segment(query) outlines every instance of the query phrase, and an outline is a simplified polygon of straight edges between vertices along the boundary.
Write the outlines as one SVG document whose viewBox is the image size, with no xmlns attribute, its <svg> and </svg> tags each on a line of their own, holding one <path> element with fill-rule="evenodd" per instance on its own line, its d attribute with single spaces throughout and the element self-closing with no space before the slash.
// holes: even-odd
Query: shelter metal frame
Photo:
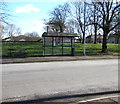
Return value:
<svg viewBox="0 0 120 104">
<path fill-rule="evenodd" d="M 75 51 L 74 43 L 75 41 L 74 41 L 75 37 L 78 37 L 77 35 L 45 35 L 43 36 L 43 56 L 48 56 L 46 55 L 46 47 L 47 47 L 46 42 L 47 42 L 47 38 L 51 39 L 51 41 L 50 41 L 51 43 L 48 43 L 49 44 L 49 47 L 52 47 L 52 49 L 51 49 L 51 55 L 54 56 L 55 54 L 54 54 L 54 48 L 55 46 L 54 46 L 55 38 L 59 38 L 61 43 L 61 54 L 58 55 L 64 56 L 65 55 L 66 56 L 66 55 L 71 55 L 71 56 L 74 56 L 74 51 Z M 71 51 L 70 54 L 64 54 L 64 47 L 70 47 L 71 48 Z M 65 38 L 69 38 L 70 39 L 70 42 L 69 43 L 71 44 L 69 46 L 64 46 L 64 43 L 66 43 L 64 41 Z M 52 44 L 51 44 L 52 43 Z"/>
</svg>

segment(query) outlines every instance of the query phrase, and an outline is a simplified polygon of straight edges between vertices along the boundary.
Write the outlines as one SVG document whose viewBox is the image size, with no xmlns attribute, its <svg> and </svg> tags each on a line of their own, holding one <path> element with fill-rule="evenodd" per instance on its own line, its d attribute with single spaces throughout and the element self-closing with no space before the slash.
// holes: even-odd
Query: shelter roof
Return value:
<svg viewBox="0 0 120 104">
<path fill-rule="evenodd" d="M 50 33 L 44 32 L 42 35 L 42 37 L 78 37 L 77 33 L 71 33 L 73 34 L 69 33 Z"/>
</svg>

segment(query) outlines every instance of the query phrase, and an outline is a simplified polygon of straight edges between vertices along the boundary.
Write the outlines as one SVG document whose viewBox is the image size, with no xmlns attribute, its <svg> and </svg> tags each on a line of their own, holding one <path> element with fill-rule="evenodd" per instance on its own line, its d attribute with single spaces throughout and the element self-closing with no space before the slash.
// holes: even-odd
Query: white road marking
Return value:
<svg viewBox="0 0 120 104">
<path fill-rule="evenodd" d="M 73 103 L 69 103 L 72 104 L 78 104 L 88 102 L 99 100 L 107 99 L 110 98 L 119 97 L 119 95 L 114 95 L 116 96 L 110 96 L 102 97 L 91 99 L 80 101 L 75 102 Z"/>
</svg>

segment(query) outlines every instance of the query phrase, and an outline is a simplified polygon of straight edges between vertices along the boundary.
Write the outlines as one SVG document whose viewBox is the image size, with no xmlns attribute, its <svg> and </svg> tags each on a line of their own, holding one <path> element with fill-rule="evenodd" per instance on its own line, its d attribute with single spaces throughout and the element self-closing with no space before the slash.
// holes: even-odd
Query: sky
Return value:
<svg viewBox="0 0 120 104">
<path fill-rule="evenodd" d="M 11 14 L 11 18 L 10 16 L 9 21 L 10 24 L 14 24 L 21 29 L 22 33 L 23 36 L 25 34 L 23 33 L 30 32 L 36 32 L 41 36 L 43 32 L 47 31 L 44 29 L 45 25 L 44 23 L 44 19 L 48 19 L 50 15 L 50 12 L 56 7 L 61 4 L 65 4 L 63 3 L 67 2 L 71 0 L 3 0 L 6 2 L 8 11 L 9 11 L 9 14 Z M 83 1 L 85 0 L 80 0 Z"/>
<path fill-rule="evenodd" d="M 22 35 L 27 32 L 36 32 L 41 36 L 43 32 L 47 31 L 43 28 L 45 27 L 44 23 L 44 19 L 48 19 L 50 15 L 50 13 L 56 6 L 57 8 L 57 5 L 65 3 L 63 2 L 55 2 L 57 1 L 50 2 L 50 0 L 48 1 L 43 1 L 35 2 L 37 1 L 33 2 L 34 1 L 30 2 L 31 1 L 27 2 L 24 1 L 20 2 L 6 2 L 7 6 L 7 9 L 9 9 L 9 14 L 11 14 L 11 17 L 9 19 L 9 23 L 12 24 L 16 24 L 14 25 L 20 28 L 21 28 L 22 34 Z"/>
</svg>

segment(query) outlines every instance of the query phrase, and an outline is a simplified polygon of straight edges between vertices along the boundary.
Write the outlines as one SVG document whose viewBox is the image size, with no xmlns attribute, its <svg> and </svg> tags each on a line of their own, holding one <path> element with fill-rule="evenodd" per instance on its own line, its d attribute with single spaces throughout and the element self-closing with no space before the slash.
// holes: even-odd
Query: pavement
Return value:
<svg viewBox="0 0 120 104">
<path fill-rule="evenodd" d="M 17 58 L 2 58 L 0 61 L 0 63 L 4 64 L 17 63 L 27 63 L 40 62 L 44 62 L 59 61 L 69 61 L 84 60 L 88 60 L 103 59 L 115 59 L 119 58 L 119 56 L 113 55 L 96 55 L 92 56 L 56 56 L 42 57 L 31 57 Z"/>
<path fill-rule="evenodd" d="M 114 94 L 116 93 L 112 94 L 108 94 L 96 95 L 95 96 L 91 95 L 91 96 L 77 97 L 73 98 L 61 99 L 49 101 L 45 101 L 43 102 L 48 102 L 52 104 L 52 101 L 54 103 L 55 102 L 57 104 L 58 103 L 59 104 L 61 102 L 65 104 L 119 104 L 120 102 L 120 93 Z M 39 102 L 38 104 L 40 104 Z"/>
<path fill-rule="evenodd" d="M 47 100 L 42 101 L 38 100 L 30 101 L 16 102 L 4 102 L 1 104 L 119 104 L 120 102 L 120 93 L 115 93 L 111 94 L 104 94 L 98 95 L 100 94 L 93 96 L 95 95 L 87 96 L 78 97 L 68 98 L 57 99 Z"/>
</svg>

